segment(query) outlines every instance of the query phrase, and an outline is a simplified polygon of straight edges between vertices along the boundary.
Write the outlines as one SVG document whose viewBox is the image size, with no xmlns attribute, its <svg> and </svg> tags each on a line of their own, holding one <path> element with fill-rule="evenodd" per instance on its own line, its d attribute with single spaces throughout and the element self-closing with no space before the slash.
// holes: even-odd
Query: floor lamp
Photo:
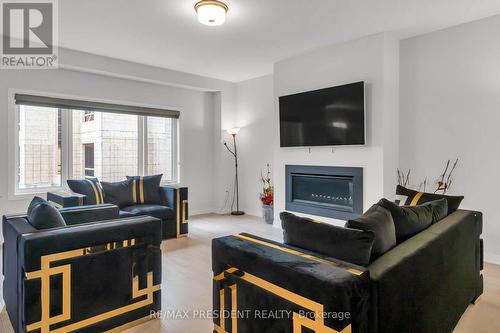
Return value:
<svg viewBox="0 0 500 333">
<path fill-rule="evenodd" d="M 241 128 L 233 128 L 226 130 L 228 134 L 232 135 L 233 141 L 233 150 L 230 149 L 226 142 L 224 142 L 224 145 L 227 149 L 233 156 L 235 160 L 235 180 L 236 210 L 231 212 L 231 215 L 244 215 L 244 212 L 239 210 L 239 191 L 238 170 L 238 159 L 236 141 L 236 136 Z"/>
</svg>

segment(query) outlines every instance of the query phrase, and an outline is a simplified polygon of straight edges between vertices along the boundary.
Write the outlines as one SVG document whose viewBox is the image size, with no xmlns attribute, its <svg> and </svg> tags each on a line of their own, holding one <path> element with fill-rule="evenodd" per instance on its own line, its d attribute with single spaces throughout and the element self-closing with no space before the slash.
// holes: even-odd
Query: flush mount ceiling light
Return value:
<svg viewBox="0 0 500 333">
<path fill-rule="evenodd" d="M 220 1 L 214 0 L 202 0 L 196 3 L 194 7 L 198 17 L 199 22 L 205 25 L 212 26 L 216 26 L 221 25 L 225 22 L 226 14 L 228 10 L 228 6 L 224 3 Z"/>
</svg>

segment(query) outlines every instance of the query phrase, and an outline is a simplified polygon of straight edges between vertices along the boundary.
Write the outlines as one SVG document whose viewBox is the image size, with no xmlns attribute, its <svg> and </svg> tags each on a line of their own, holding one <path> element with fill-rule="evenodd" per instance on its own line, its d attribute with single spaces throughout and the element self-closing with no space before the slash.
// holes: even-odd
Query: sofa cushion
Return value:
<svg viewBox="0 0 500 333">
<path fill-rule="evenodd" d="M 433 214 L 432 222 L 433 224 L 443 219 L 448 216 L 448 201 L 444 198 L 441 199 L 427 202 L 421 205 L 422 206 L 430 206 L 432 209 L 432 216 Z"/>
<path fill-rule="evenodd" d="M 284 235 L 284 243 L 293 246 L 295 246 L 358 265 L 365 266 L 369 264 L 374 238 L 373 232 L 339 227 L 325 223 L 317 222 L 307 218 L 303 218 L 287 212 L 283 212 L 280 214 Z"/>
<path fill-rule="evenodd" d="M 121 208 L 127 206 L 134 205 L 133 190 L 133 182 L 131 178 L 126 180 L 117 182 L 101 182 L 104 193 L 106 203 L 111 203 L 116 205 Z"/>
<path fill-rule="evenodd" d="M 126 211 L 122 210 L 120 210 L 119 213 L 119 218 L 124 218 L 137 216 L 137 215 L 131 212 Z"/>
<path fill-rule="evenodd" d="M 361 216 L 355 219 L 349 220 L 344 227 L 373 232 L 374 234 L 374 242 L 371 253 L 371 261 L 385 253 L 396 245 L 396 235 L 394 223 L 390 212 L 385 208 L 376 204 L 375 204 Z"/>
<path fill-rule="evenodd" d="M 45 200 L 39 197 L 35 197 L 28 206 L 27 217 L 28 222 L 35 228 L 39 230 L 58 227 L 62 227 L 67 226 L 61 214 L 58 210 Z"/>
<path fill-rule="evenodd" d="M 396 189 L 396 195 L 403 195 L 407 197 L 405 204 L 414 206 L 415 205 L 437 200 L 444 198 L 447 200 L 448 206 L 448 215 L 454 212 L 459 208 L 460 204 L 464 198 L 463 196 L 450 196 L 441 194 L 421 192 L 415 191 L 404 187 L 399 184 Z"/>
<path fill-rule="evenodd" d="M 395 227 L 397 243 L 400 243 L 408 239 L 431 225 L 433 221 L 433 205 L 405 206 L 399 206 L 395 203 L 384 198 L 379 201 L 378 204 L 390 211 Z"/>
<path fill-rule="evenodd" d="M 171 208 L 164 206 L 160 205 L 148 204 L 144 204 L 142 205 L 133 205 L 121 208 L 120 214 L 122 217 L 126 217 L 126 214 L 132 214 L 131 216 L 147 215 L 158 218 L 164 220 L 170 220 L 175 218 L 174 212 Z"/>
<path fill-rule="evenodd" d="M 85 201 L 86 205 L 104 204 L 104 196 L 103 191 L 99 182 L 97 178 L 84 178 L 86 179 L 74 180 L 66 180 L 69 187 L 73 192 L 84 195 L 86 196 Z"/>
<path fill-rule="evenodd" d="M 133 182 L 134 192 L 133 194 L 135 202 L 141 204 L 161 204 L 160 189 L 160 185 L 162 174 L 157 175 L 147 176 L 127 176 L 127 179 L 132 179 Z"/>
</svg>

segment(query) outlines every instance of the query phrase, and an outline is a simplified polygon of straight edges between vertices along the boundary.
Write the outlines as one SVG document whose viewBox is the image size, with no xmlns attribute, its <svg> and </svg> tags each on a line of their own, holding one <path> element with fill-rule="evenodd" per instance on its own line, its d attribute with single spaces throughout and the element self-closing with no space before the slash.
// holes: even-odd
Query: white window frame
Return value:
<svg viewBox="0 0 500 333">
<path fill-rule="evenodd" d="M 142 107 L 173 109 L 181 111 L 178 107 L 161 106 L 155 105 L 147 105 L 126 101 L 107 100 L 68 95 L 57 94 L 37 91 L 31 91 L 15 89 L 8 89 L 8 122 L 9 126 L 8 131 L 8 170 L 9 174 L 8 181 L 8 186 L 9 190 L 8 195 L 9 200 L 22 200 L 31 198 L 34 195 L 42 195 L 49 191 L 55 191 L 68 190 L 66 181 L 71 178 L 73 173 L 72 166 L 73 162 L 72 155 L 72 120 L 73 114 L 72 110 L 61 109 L 62 146 L 61 149 L 61 186 L 54 186 L 23 189 L 19 188 L 18 176 L 19 170 L 19 105 L 15 105 L 15 94 L 30 94 L 55 98 L 63 98 L 74 99 L 92 102 L 96 102 L 131 105 Z M 161 185 L 179 185 L 181 177 L 179 170 L 180 170 L 180 138 L 179 131 L 181 120 L 181 116 L 172 122 L 172 150 L 173 162 L 172 168 L 173 180 L 162 180 Z M 147 158 L 147 116 L 138 115 L 138 175 L 143 175 L 146 168 Z"/>
</svg>

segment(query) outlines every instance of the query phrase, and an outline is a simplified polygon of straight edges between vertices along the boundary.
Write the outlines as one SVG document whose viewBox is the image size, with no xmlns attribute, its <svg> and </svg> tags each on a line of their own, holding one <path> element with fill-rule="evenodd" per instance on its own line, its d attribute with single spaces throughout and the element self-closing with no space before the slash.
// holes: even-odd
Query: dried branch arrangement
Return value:
<svg viewBox="0 0 500 333">
<path fill-rule="evenodd" d="M 426 191 L 427 181 L 427 177 L 425 177 L 424 181 L 420 183 L 418 190 L 421 191 L 425 192 Z"/>
<path fill-rule="evenodd" d="M 400 185 L 406 187 L 408 186 L 410 177 L 411 169 L 408 170 L 406 174 L 400 171 L 398 167 L 397 171 L 398 185 Z"/>
<path fill-rule="evenodd" d="M 455 170 L 457 166 L 458 162 L 458 157 L 453 164 L 453 165 L 450 170 L 450 166 L 451 162 L 449 159 L 447 162 L 444 171 L 436 182 L 437 189 L 433 192 L 435 193 L 440 192 L 444 194 L 449 190 L 453 182 L 453 173 Z"/>
<path fill-rule="evenodd" d="M 447 193 L 454 181 L 453 174 L 457 166 L 458 162 L 458 157 L 451 166 L 451 160 L 447 160 L 444 171 L 438 178 L 435 183 L 436 185 L 435 193 L 441 192 L 443 194 Z M 411 168 L 405 173 L 398 168 L 397 171 L 397 181 L 399 185 L 406 187 L 410 184 L 410 180 Z M 420 183 L 417 190 L 426 192 L 427 182 L 427 177 Z"/>
</svg>

